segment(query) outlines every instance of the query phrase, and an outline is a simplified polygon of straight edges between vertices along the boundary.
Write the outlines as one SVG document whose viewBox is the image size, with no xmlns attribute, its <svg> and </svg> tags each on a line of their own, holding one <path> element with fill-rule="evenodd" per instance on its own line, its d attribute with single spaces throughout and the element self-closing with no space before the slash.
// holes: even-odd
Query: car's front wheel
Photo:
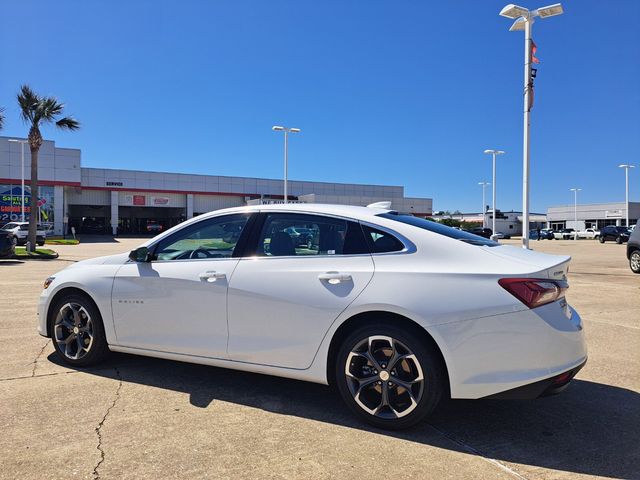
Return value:
<svg viewBox="0 0 640 480">
<path fill-rule="evenodd" d="M 436 408 L 445 390 L 444 372 L 438 356 L 431 347 L 423 343 L 415 332 L 389 325 L 380 324 L 361 327 L 346 338 L 339 349 L 335 366 L 335 382 L 341 397 L 352 411 L 363 420 L 379 428 L 394 429 L 408 428 L 420 422 Z"/>
<path fill-rule="evenodd" d="M 616 241 L 615 239 L 616 244 L 622 244 L 623 242 L 623 240 L 621 236 L 616 237 Z"/>
<path fill-rule="evenodd" d="M 94 364 L 104 359 L 109 352 L 101 316 L 96 306 L 89 298 L 84 295 L 73 293 L 57 299 L 51 309 L 50 322 L 52 338 L 55 349 L 60 358 L 67 364 L 82 367 Z"/>
<path fill-rule="evenodd" d="M 629 262 L 630 268 L 634 273 L 639 274 L 640 274 L 640 250 L 634 250 L 631 254 L 629 258 Z"/>
</svg>

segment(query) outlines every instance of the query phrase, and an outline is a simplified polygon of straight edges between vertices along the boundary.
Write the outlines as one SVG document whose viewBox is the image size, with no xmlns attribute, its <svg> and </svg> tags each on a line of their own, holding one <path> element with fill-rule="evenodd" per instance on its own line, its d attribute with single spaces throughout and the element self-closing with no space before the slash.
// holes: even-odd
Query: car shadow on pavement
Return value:
<svg viewBox="0 0 640 480">
<path fill-rule="evenodd" d="M 405 431 L 395 432 L 376 429 L 360 422 L 349 412 L 331 388 L 316 384 L 219 368 L 123 354 L 113 354 L 106 363 L 83 371 L 89 374 L 176 391 L 189 394 L 191 405 L 204 409 L 217 400 L 258 408 L 271 412 L 295 416 L 376 433 L 404 440 L 486 457 L 495 460 L 574 473 L 616 478 L 637 478 L 640 461 L 640 394 L 624 388 L 577 379 L 560 395 L 530 401 L 460 400 L 445 402 L 426 423 Z M 60 364 L 53 353 L 48 360 Z"/>
</svg>

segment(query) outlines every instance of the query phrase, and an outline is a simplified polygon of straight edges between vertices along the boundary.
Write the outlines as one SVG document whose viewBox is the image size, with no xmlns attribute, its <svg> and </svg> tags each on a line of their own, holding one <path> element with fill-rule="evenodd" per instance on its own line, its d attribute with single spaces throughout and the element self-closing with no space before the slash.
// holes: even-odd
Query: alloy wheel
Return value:
<svg viewBox="0 0 640 480">
<path fill-rule="evenodd" d="M 84 307 L 77 303 L 71 302 L 63 305 L 58 312 L 54 324 L 54 338 L 61 352 L 68 358 L 74 360 L 79 360 L 86 356 L 90 351 L 93 344 L 94 338 L 93 324 L 90 315 Z"/>
<path fill-rule="evenodd" d="M 633 272 L 640 272 L 640 252 L 638 251 L 633 251 L 630 257 L 630 266 Z"/>
<path fill-rule="evenodd" d="M 399 341 L 388 336 L 369 336 L 355 345 L 347 357 L 345 365 L 345 374 L 349 390 L 355 402 L 366 412 L 377 417 L 385 419 L 392 419 L 404 417 L 413 411 L 418 405 L 424 393 L 424 377 L 422 368 L 415 354 L 405 345 Z"/>
</svg>

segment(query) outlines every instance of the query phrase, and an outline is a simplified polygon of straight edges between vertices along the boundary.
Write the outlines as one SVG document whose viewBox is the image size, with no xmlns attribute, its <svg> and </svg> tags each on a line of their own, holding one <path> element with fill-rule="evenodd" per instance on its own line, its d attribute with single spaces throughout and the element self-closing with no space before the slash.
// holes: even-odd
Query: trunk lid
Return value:
<svg viewBox="0 0 640 480">
<path fill-rule="evenodd" d="M 529 265 L 535 268 L 527 277 L 538 278 L 546 278 L 556 280 L 567 280 L 567 278 L 571 257 L 564 255 L 552 255 L 525 249 L 509 245 L 499 245 L 501 246 L 488 248 L 484 250 L 493 255 L 522 264 Z"/>
</svg>

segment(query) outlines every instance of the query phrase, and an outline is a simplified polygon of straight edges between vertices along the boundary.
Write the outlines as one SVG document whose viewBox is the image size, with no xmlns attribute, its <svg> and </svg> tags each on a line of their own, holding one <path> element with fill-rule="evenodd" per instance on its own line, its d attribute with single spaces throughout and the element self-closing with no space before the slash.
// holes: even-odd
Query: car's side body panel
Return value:
<svg viewBox="0 0 640 480">
<path fill-rule="evenodd" d="M 324 335 L 334 321 L 365 288 L 373 276 L 373 262 L 370 255 L 344 256 L 343 255 L 310 257 L 259 257 L 241 260 L 231 280 L 228 299 L 229 329 L 228 356 L 233 360 L 302 369 L 308 368 Z M 346 275 L 345 279 L 333 284 L 320 276 L 333 272 L 337 275 Z"/>
</svg>

